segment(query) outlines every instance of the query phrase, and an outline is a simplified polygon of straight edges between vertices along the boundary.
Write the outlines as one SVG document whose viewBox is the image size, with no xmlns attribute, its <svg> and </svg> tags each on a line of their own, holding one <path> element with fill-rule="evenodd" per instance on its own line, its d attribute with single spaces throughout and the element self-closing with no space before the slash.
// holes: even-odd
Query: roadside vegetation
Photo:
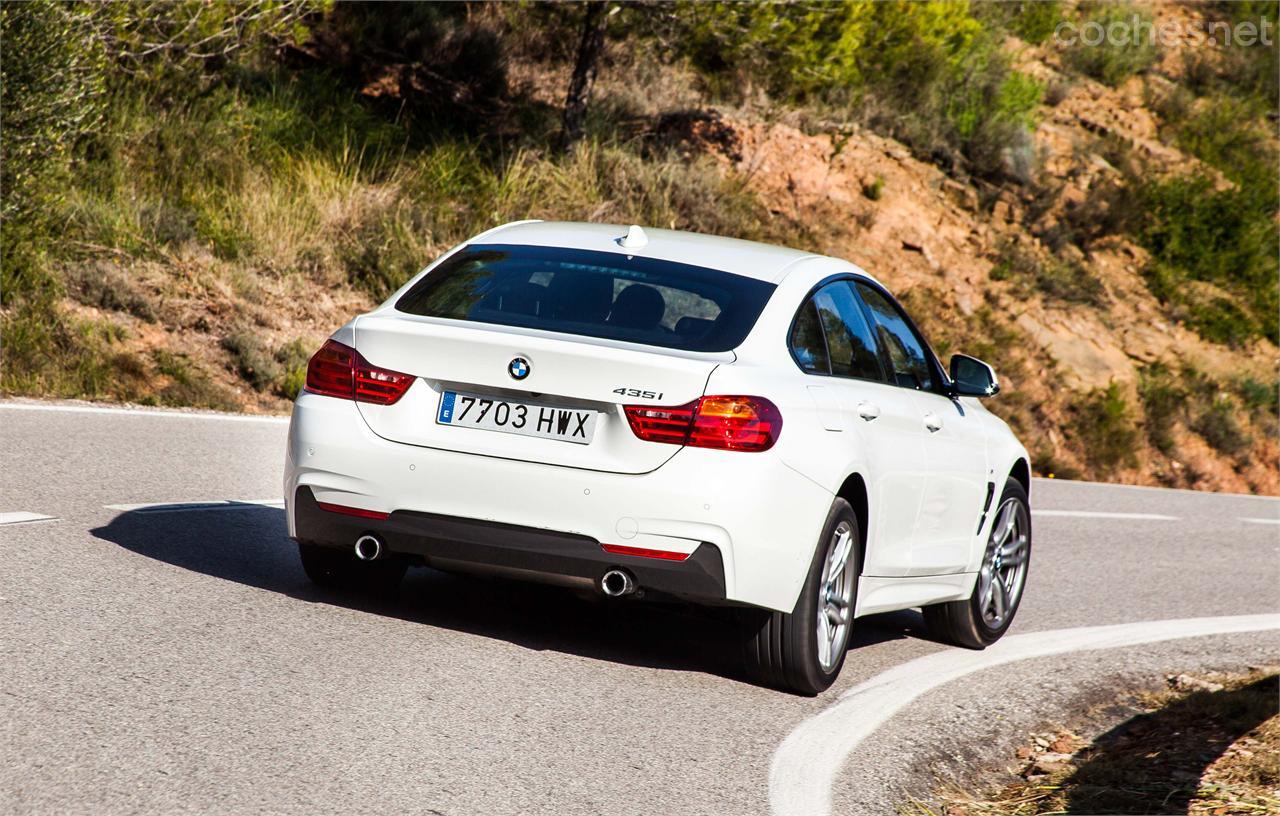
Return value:
<svg viewBox="0 0 1280 816">
<path fill-rule="evenodd" d="M 919 285 L 908 292 L 939 347 L 989 356 L 1008 386 L 992 407 L 1032 440 L 1039 470 L 1063 475 L 1145 478 L 1169 464 L 1189 434 L 1241 469 L 1274 426 L 1275 377 L 1202 369 L 1193 381 L 1178 367 L 1145 370 L 1140 381 L 1039 397 L 1026 387 L 1054 366 L 1010 316 L 1013 301 L 1106 315 L 1122 300 L 1095 261 L 1119 240 L 1141 247 L 1143 284 L 1161 303 L 1165 318 L 1239 354 L 1277 339 L 1276 169 L 1274 49 L 1234 49 L 1188 64 L 1178 81 L 1154 80 L 1162 55 L 1158 49 L 1061 49 L 1052 40 L 1057 23 L 1149 15 L 1143 4 L 903 2 L 618 4 L 333 4 L 319 0 L 229 5 L 149 0 L 75 5 L 40 1 L 0 5 L 3 69 L 0 152 L 0 389 L 3 393 L 278 411 L 301 387 L 307 354 L 337 322 L 385 297 L 443 249 L 489 226 L 525 217 L 631 222 L 717 233 L 836 253 L 854 243 L 898 197 L 924 194 L 871 173 L 858 184 L 859 207 L 801 211 L 761 194 L 757 171 L 689 148 L 690 131 L 733 150 L 739 135 L 719 118 L 724 110 L 741 122 L 793 122 L 807 134 L 830 136 L 832 162 L 846 145 L 875 134 L 941 171 L 989 216 L 1007 207 L 1020 224 L 975 251 L 992 262 L 988 301 L 959 312 L 943 292 Z M 1196 159 L 1192 169 L 1158 168 L 1124 139 L 1102 135 L 1095 151 L 1113 171 L 1076 201 L 1045 168 L 1034 130 L 1082 85 L 1097 80 L 1109 88 L 1140 82 L 1164 143 Z M 1206 5 L 1211 15 L 1275 19 L 1274 3 Z M 1037 49 L 1062 72 L 1051 80 L 1024 66 L 1022 47 Z M 578 75 L 586 33 L 602 31 L 601 50 Z"/>
<path fill-rule="evenodd" d="M 1005 773 L 1006 782 L 980 790 L 964 790 L 952 783 L 936 793 L 933 802 L 915 799 L 900 810 L 911 816 L 1033 816 L 1037 814 L 1086 813 L 1128 814 L 1175 813 L 1241 816 L 1280 810 L 1280 718 L 1276 706 L 1280 677 L 1272 670 L 1257 669 L 1240 673 L 1169 674 L 1162 690 L 1129 692 L 1108 705 L 1110 718 L 1119 710 L 1131 715 L 1091 741 L 1066 728 L 1032 736 L 1015 754 L 1016 767 Z"/>
</svg>

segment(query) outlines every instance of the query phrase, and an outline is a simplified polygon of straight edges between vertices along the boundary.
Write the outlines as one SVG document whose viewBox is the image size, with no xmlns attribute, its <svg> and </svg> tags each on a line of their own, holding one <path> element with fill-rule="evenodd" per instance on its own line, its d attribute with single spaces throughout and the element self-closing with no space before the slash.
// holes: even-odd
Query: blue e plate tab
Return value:
<svg viewBox="0 0 1280 816">
<path fill-rule="evenodd" d="M 456 393 L 451 391 L 447 391 L 443 393 L 439 414 L 438 421 L 442 423 L 451 423 L 455 405 Z"/>
</svg>

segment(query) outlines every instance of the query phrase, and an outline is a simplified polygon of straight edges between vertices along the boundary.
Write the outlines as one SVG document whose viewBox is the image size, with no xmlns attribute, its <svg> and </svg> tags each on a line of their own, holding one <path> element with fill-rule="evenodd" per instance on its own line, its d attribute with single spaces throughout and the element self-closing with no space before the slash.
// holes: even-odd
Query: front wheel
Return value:
<svg viewBox="0 0 1280 816">
<path fill-rule="evenodd" d="M 812 696 L 831 686 L 843 665 L 852 626 L 857 577 L 860 571 L 858 560 L 859 529 L 856 515 L 844 499 L 836 499 L 830 511 L 814 554 L 800 597 L 792 613 L 750 609 L 743 617 L 744 658 L 748 672 L 756 682 Z"/>
<path fill-rule="evenodd" d="M 1029 568 L 1032 539 L 1028 499 L 1025 489 L 1018 481 L 1010 479 L 1006 484 L 996 511 L 980 568 L 971 597 L 965 600 L 930 605 L 923 608 L 924 617 L 931 633 L 939 639 L 949 643 L 975 649 L 982 649 L 998 640 L 1009 627 L 1020 604 Z"/>
</svg>

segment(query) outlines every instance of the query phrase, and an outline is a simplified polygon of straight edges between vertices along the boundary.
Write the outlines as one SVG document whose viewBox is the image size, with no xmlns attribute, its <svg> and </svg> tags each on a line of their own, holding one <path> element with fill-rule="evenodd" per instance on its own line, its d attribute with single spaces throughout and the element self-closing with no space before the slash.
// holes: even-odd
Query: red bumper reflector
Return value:
<svg viewBox="0 0 1280 816">
<path fill-rule="evenodd" d="M 369 510 L 322 502 L 317 502 L 318 507 L 325 511 L 357 517 L 378 520 L 384 520 L 388 518 L 389 514 L 384 512 Z"/>
<path fill-rule="evenodd" d="M 626 555 L 677 561 L 685 561 L 691 554 L 677 552 L 602 543 L 601 546 L 603 550 L 611 554 Z"/>
</svg>

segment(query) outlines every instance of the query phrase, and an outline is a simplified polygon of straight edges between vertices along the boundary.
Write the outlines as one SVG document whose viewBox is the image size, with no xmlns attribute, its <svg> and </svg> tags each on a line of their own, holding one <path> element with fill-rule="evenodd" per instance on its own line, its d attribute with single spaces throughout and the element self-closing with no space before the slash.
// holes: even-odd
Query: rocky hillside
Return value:
<svg viewBox="0 0 1280 816">
<path fill-rule="evenodd" d="M 527 216 L 652 223 L 790 243 L 847 258 L 877 276 L 911 305 L 941 356 L 963 350 L 996 364 L 1005 387 L 992 406 L 1020 432 L 1041 475 L 1280 494 L 1274 294 L 1231 268 L 1217 277 L 1184 245 L 1214 225 L 1214 210 L 1185 214 L 1185 200 L 1232 202 L 1248 188 L 1244 159 L 1278 156 L 1273 109 L 1242 101 L 1223 114 L 1223 89 L 1242 84 L 1232 56 L 1183 37 L 1124 69 L 1073 50 L 1007 20 L 998 47 L 1011 72 L 1037 91 L 1018 136 L 996 145 L 994 170 L 982 170 L 971 144 L 959 158 L 890 122 L 864 101 L 861 115 L 816 99 L 780 100 L 765 87 L 725 94 L 695 58 L 672 59 L 626 30 L 607 40 L 592 103 L 591 137 L 564 156 L 530 138 L 563 101 L 573 53 L 516 29 L 510 17 L 483 7 L 466 23 L 509 45 L 504 53 L 500 119 L 470 119 L 448 140 L 401 137 L 399 113 L 418 94 L 439 94 L 431 72 L 385 62 L 342 78 L 353 90 L 336 103 L 306 84 L 317 60 L 334 64 L 335 25 L 270 53 L 262 80 L 278 84 L 270 97 L 255 97 L 251 86 L 209 84 L 205 100 L 174 101 L 172 91 L 119 91 L 110 117 L 118 131 L 95 147 L 112 159 L 73 162 L 64 244 L 30 267 L 49 276 L 47 313 L 25 304 L 19 277 L 5 279 L 3 390 L 8 392 L 283 412 L 299 386 L 306 357 L 329 331 L 375 301 L 452 242 L 493 223 Z M 1207 5 L 1141 4 L 1135 8 L 1156 24 L 1216 20 Z M 258 134 L 271 127 L 311 134 L 301 147 L 273 132 L 270 156 L 259 155 Z M 1056 4 L 1054 20 L 1083 21 L 1109 10 Z M 336 135 L 319 133 L 317 105 L 343 123 Z M 1274 256 L 1276 218 L 1273 194 L 1267 240 Z M 1211 138 L 1216 129 L 1234 133 L 1229 145 Z M 13 254 L 14 222 L 10 218 L 5 252 Z M 1206 186 L 1179 194 L 1186 178 Z"/>
</svg>

